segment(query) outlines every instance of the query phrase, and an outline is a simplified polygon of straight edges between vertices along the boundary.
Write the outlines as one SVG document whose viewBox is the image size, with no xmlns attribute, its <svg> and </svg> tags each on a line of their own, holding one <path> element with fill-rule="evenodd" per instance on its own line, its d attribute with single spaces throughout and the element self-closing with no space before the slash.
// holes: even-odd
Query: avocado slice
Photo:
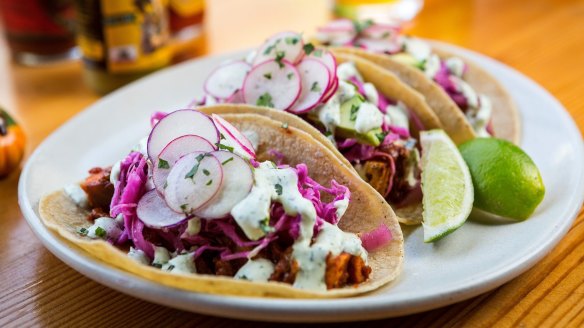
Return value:
<svg viewBox="0 0 584 328">
<path fill-rule="evenodd" d="M 365 102 L 365 100 L 361 95 L 357 95 L 342 103 L 340 109 L 340 122 L 336 129 L 336 135 L 347 138 L 355 138 L 360 143 L 368 144 L 374 146 L 378 146 L 383 139 L 383 131 L 379 128 L 371 130 L 366 133 L 361 133 L 357 132 L 355 127 L 356 121 L 357 113 L 361 104 Z"/>
<path fill-rule="evenodd" d="M 420 61 L 415 58 L 411 55 L 407 53 L 398 53 L 396 54 L 390 55 L 390 58 L 403 64 L 410 66 L 416 67 L 423 70 L 425 62 L 424 61 Z"/>
</svg>

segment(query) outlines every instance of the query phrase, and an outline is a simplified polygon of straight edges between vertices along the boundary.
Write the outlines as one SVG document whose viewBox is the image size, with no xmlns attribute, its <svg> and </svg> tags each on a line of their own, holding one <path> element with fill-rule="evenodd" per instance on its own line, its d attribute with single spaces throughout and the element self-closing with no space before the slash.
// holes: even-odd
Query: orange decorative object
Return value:
<svg viewBox="0 0 584 328">
<path fill-rule="evenodd" d="M 23 131 L 20 126 L 16 123 L 8 113 L 2 109 L 0 109 L 0 178 L 3 178 L 9 175 L 14 169 L 18 167 L 23 157 L 26 139 Z"/>
</svg>

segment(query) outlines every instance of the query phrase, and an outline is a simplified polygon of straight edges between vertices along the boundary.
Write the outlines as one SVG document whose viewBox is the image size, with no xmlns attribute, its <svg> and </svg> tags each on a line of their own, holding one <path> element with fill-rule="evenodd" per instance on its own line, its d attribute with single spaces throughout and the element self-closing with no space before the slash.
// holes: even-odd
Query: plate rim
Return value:
<svg viewBox="0 0 584 328">
<path fill-rule="evenodd" d="M 321 322 L 371 320 L 420 312 L 444 306 L 468 299 L 500 286 L 529 269 L 557 245 L 570 228 L 582 204 L 582 199 L 572 198 L 562 214 L 568 218 L 559 230 L 555 230 L 550 241 L 531 251 L 524 262 L 509 269 L 495 272 L 479 283 L 470 283 L 448 293 L 428 295 L 418 301 L 395 305 L 388 309 L 388 304 L 378 300 L 359 296 L 359 305 L 355 307 L 355 298 L 331 300 L 335 303 L 334 308 L 320 300 L 310 300 L 270 299 L 271 306 L 269 310 L 262 309 L 267 299 L 194 293 L 164 286 L 136 277 L 129 273 L 94 260 L 80 251 L 70 248 L 44 226 L 35 211 L 31 202 L 25 190 L 30 170 L 36 159 L 39 150 L 62 130 L 75 123 L 118 94 L 126 92 L 129 88 L 139 87 L 145 80 L 158 79 L 160 75 L 169 74 L 193 62 L 189 61 L 163 70 L 122 88 L 99 100 L 78 113 L 54 131 L 37 146 L 25 165 L 18 184 L 18 201 L 27 223 L 46 248 L 69 266 L 93 280 L 123 293 L 159 304 L 199 313 L 242 319 L 269 321 L 301 322 L 306 321 Z M 545 89 L 518 71 L 487 56 L 443 42 L 431 41 L 471 59 L 481 66 L 483 61 L 504 70 L 530 88 L 552 101 L 561 114 L 562 123 L 569 127 L 569 134 L 581 137 L 577 126 L 563 105 Z M 202 57 L 196 60 L 231 58 L 242 51 Z M 581 170 L 576 187 L 584 199 L 584 174 Z M 178 293 L 181 299 L 187 299 L 191 302 L 198 302 L 198 308 L 194 309 L 193 304 L 176 302 L 176 296 L 172 298 L 172 293 Z M 584 143 L 573 144 L 584 160 Z M 261 317 L 257 317 L 257 311 L 269 311 Z M 216 306 L 230 311 L 222 312 L 218 311 Z"/>
</svg>

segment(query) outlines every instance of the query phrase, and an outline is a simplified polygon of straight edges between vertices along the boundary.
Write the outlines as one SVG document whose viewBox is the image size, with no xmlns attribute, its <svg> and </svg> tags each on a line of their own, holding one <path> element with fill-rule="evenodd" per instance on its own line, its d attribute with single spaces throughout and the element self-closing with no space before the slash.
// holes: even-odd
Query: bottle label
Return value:
<svg viewBox="0 0 584 328">
<path fill-rule="evenodd" d="M 86 61 L 92 66 L 100 67 L 112 73 L 128 73 L 152 70 L 166 65 L 170 62 L 171 54 L 168 44 L 169 36 L 168 20 L 162 2 L 157 0 L 134 0 L 130 1 L 110 0 L 100 0 L 97 5 L 101 8 L 80 8 L 82 12 L 87 9 L 80 19 L 82 27 L 78 42 Z M 98 9 L 97 13 L 101 12 L 101 17 L 95 18 L 96 13 L 95 9 Z"/>
</svg>

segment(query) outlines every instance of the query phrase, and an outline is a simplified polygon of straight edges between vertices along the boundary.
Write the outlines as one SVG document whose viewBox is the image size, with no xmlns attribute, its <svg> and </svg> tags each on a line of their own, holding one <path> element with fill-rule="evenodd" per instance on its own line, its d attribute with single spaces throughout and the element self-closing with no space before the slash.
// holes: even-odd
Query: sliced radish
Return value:
<svg viewBox="0 0 584 328">
<path fill-rule="evenodd" d="M 400 43 L 382 39 L 381 40 L 366 38 L 358 38 L 355 43 L 359 46 L 373 52 L 388 53 L 395 53 L 401 51 L 402 47 Z"/>
<path fill-rule="evenodd" d="M 195 152 L 210 152 L 216 150 L 216 146 L 200 136 L 192 135 L 187 135 L 176 138 L 172 141 L 161 151 L 159 155 L 152 160 L 153 166 L 153 181 L 157 191 L 163 194 L 164 192 L 164 185 L 166 182 L 167 177 L 177 160 L 178 160 L 185 155 Z"/>
<path fill-rule="evenodd" d="M 254 180 L 252 170 L 248 162 L 233 153 L 219 150 L 210 153 L 222 163 L 223 169 L 223 182 L 220 191 L 204 206 L 196 210 L 194 214 L 200 217 L 208 219 L 223 218 L 229 215 L 233 207 L 248 195 L 253 185 Z"/>
<path fill-rule="evenodd" d="M 243 93 L 241 89 L 238 89 L 238 90 L 225 100 L 226 103 L 238 104 L 245 103 L 243 96 Z M 240 88 L 243 86 L 241 85 L 240 85 Z"/>
<path fill-rule="evenodd" d="M 276 109 L 285 110 L 292 106 L 299 96 L 301 92 L 301 79 L 298 70 L 289 62 L 285 60 L 278 61 L 274 60 L 270 60 L 254 67 L 245 80 L 243 86 L 243 96 L 247 104 L 276 108 Z"/>
<path fill-rule="evenodd" d="M 180 136 L 189 135 L 197 135 L 205 139 L 214 145 L 218 143 L 219 139 L 219 133 L 210 117 L 198 111 L 189 109 L 184 109 L 170 113 L 156 124 L 149 135 L 147 148 L 150 160 L 154 163 L 156 158 L 168 143 Z"/>
<path fill-rule="evenodd" d="M 289 110 L 291 112 L 298 114 L 300 114 L 310 110 L 318 105 L 324 94 L 327 92 L 330 80 L 330 74 L 328 69 L 320 60 L 314 59 L 306 58 L 297 65 L 302 81 L 302 90 L 299 98 Z"/>
<path fill-rule="evenodd" d="M 205 82 L 204 89 L 207 93 L 215 97 L 224 99 L 230 97 L 239 89 L 240 89 L 246 76 L 251 69 L 251 65 L 243 61 L 235 61 L 220 66 L 217 68 L 210 74 Z"/>
<path fill-rule="evenodd" d="M 326 103 L 336 92 L 338 88 L 339 83 L 338 81 L 338 77 L 336 76 L 331 80 L 333 80 L 332 84 L 327 91 L 327 92 L 323 97 L 320 102 L 322 103 Z"/>
<path fill-rule="evenodd" d="M 268 60 L 278 58 L 278 56 L 282 56 L 282 58 L 292 63 L 297 63 L 302 57 L 304 53 L 303 50 L 304 43 L 301 34 L 294 32 L 282 32 L 274 35 L 264 42 L 264 44 L 259 48 L 256 56 L 253 62 L 254 66 Z"/>
<path fill-rule="evenodd" d="M 173 211 L 189 214 L 206 204 L 220 189 L 223 178 L 223 171 L 221 163 L 216 157 L 200 152 L 197 152 L 186 155 L 177 161 L 167 177 L 167 183 L 164 189 L 166 203 Z"/>
<path fill-rule="evenodd" d="M 362 33 L 363 37 L 367 38 L 376 39 L 390 40 L 399 33 L 399 28 L 391 25 L 385 24 L 375 24 L 366 28 Z"/>
<path fill-rule="evenodd" d="M 330 87 L 334 83 L 334 79 L 332 77 L 336 77 L 337 68 L 337 64 L 336 59 L 332 53 L 325 49 L 317 48 L 307 57 L 309 58 L 313 58 L 318 60 L 322 62 L 327 68 L 331 77 L 331 79 L 329 85 Z"/>
<path fill-rule="evenodd" d="M 235 153 L 248 159 L 251 158 L 255 159 L 255 151 L 252 143 L 236 128 L 227 121 L 218 115 L 212 114 L 211 116 L 217 127 L 224 139 L 219 142 L 223 143 L 225 140 L 230 146 L 234 147 L 234 153 Z"/>
<path fill-rule="evenodd" d="M 137 207 L 137 214 L 139 219 L 147 226 L 153 228 L 160 228 L 174 225 L 186 219 L 188 217 L 183 213 L 179 213 L 174 211 L 166 204 L 165 200 L 161 197 L 157 191 L 153 189 L 145 193 L 139 201 Z"/>
</svg>

